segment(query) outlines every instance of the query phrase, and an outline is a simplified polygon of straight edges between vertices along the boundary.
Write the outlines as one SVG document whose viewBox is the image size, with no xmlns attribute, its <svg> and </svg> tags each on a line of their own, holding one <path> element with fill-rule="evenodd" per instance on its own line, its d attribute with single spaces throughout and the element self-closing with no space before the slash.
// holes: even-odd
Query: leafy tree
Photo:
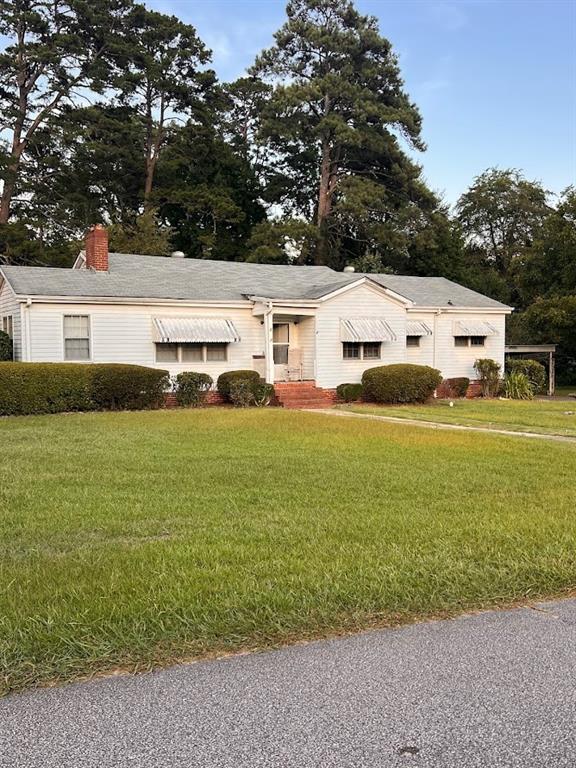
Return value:
<svg viewBox="0 0 576 768">
<path fill-rule="evenodd" d="M 65 104 L 73 102 L 80 90 L 86 86 L 100 92 L 108 82 L 118 43 L 118 34 L 130 0 L 92 0 L 88 3 L 75 0 L 0 0 L 0 33 L 10 40 L 0 55 L 0 131 L 8 137 L 2 142 L 0 161 L 4 184 L 0 200 L 0 225 L 7 223 L 11 213 L 13 199 L 17 191 L 22 164 L 35 134 L 51 120 Z"/>
<path fill-rule="evenodd" d="M 248 252 L 247 261 L 261 263 L 274 263 L 278 264 L 305 263 L 315 242 L 315 230 L 314 226 L 302 220 L 285 218 L 281 220 L 270 220 L 262 221 L 254 226 L 248 245 Z"/>
<path fill-rule="evenodd" d="M 540 296 L 563 295 L 569 294 L 576 295 L 576 188 L 570 187 L 563 194 L 558 206 L 549 213 L 527 257 L 525 265 L 519 276 L 519 280 L 524 303 L 528 304 Z"/>
<path fill-rule="evenodd" d="M 477 177 L 467 192 L 462 195 L 457 204 L 457 214 L 468 244 L 482 254 L 485 264 L 493 266 L 498 274 L 505 279 L 511 298 L 516 298 L 515 288 L 516 274 L 524 265 L 526 258 L 538 235 L 550 211 L 547 203 L 548 193 L 538 182 L 527 181 L 518 170 L 501 170 L 492 168 Z"/>
<path fill-rule="evenodd" d="M 213 127 L 213 121 L 209 120 L 204 124 L 189 123 L 183 127 L 171 131 L 158 171 L 158 182 L 155 197 L 161 219 L 169 224 L 173 231 L 172 242 L 175 248 L 182 250 L 191 257 L 241 261 L 245 258 L 248 240 L 253 226 L 267 216 L 259 200 L 260 188 L 247 159 L 234 152 L 232 147 L 222 140 Z"/>
<path fill-rule="evenodd" d="M 127 20 L 127 41 L 126 54 L 123 60 L 124 67 L 115 82 L 125 102 L 135 106 L 145 124 L 145 171 L 144 202 L 146 207 L 152 206 L 152 191 L 157 164 L 167 136 L 168 126 L 182 113 L 188 114 L 200 108 L 206 91 L 213 85 L 215 78 L 213 71 L 200 71 L 199 67 L 209 61 L 210 54 L 198 37 L 193 26 L 185 24 L 175 17 L 148 10 L 143 5 L 134 5 Z"/>
<path fill-rule="evenodd" d="M 169 227 L 161 225 L 158 219 L 156 209 L 147 209 L 131 222 L 117 223 L 109 227 L 109 246 L 111 251 L 122 253 L 133 253 L 147 255 L 165 256 L 171 252 L 171 243 L 172 231 Z"/>
<path fill-rule="evenodd" d="M 328 263 L 330 242 L 339 241 L 336 212 L 338 206 L 345 220 L 352 214 L 350 207 L 366 211 L 363 203 L 379 186 L 380 200 L 389 181 L 390 157 L 401 152 L 395 133 L 401 134 L 411 146 L 422 150 L 420 115 L 404 91 L 396 58 L 388 41 L 380 35 L 375 17 L 361 16 L 349 0 L 290 0 L 287 6 L 287 21 L 275 35 L 276 44 L 259 56 L 252 70 L 253 74 L 277 83 L 264 111 L 260 135 L 267 142 L 276 171 L 271 174 L 270 187 L 281 202 L 291 198 L 293 210 L 316 224 L 318 236 L 315 262 Z"/>
</svg>

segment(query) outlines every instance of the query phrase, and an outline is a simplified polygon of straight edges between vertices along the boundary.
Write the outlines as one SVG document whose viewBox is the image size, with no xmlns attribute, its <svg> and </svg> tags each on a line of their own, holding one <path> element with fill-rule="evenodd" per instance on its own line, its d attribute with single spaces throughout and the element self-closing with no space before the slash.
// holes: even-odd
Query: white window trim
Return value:
<svg viewBox="0 0 576 768">
<path fill-rule="evenodd" d="M 155 362 L 161 364 L 186 365 L 192 365 L 196 364 L 203 365 L 210 365 L 228 362 L 229 355 L 228 350 L 230 342 L 215 342 L 214 344 L 224 345 L 225 355 L 223 359 L 219 360 L 207 360 L 207 348 L 212 345 L 208 343 L 201 344 L 197 343 L 202 350 L 202 359 L 195 361 L 186 361 L 182 359 L 182 349 L 187 344 L 177 343 L 173 343 L 176 344 L 177 360 L 158 360 L 158 348 L 166 344 L 173 344 L 170 342 L 155 342 Z"/>
<path fill-rule="evenodd" d="M 13 315 L 6 315 L 2 317 L 2 330 L 8 335 L 11 340 L 14 338 L 13 333 L 13 326 L 14 320 Z"/>
<path fill-rule="evenodd" d="M 92 328 L 91 315 L 76 313 L 72 314 L 68 313 L 62 316 L 62 359 L 64 362 L 77 363 L 83 363 L 92 362 L 93 347 L 92 332 Z M 85 317 L 88 321 L 88 337 L 69 337 L 70 339 L 79 338 L 83 339 L 88 338 L 88 350 L 89 354 L 87 358 L 82 360 L 74 359 L 67 359 L 66 354 L 66 342 L 67 338 L 65 335 L 65 320 L 69 317 Z"/>
<path fill-rule="evenodd" d="M 357 362 L 363 360 L 374 361 L 382 359 L 382 342 L 342 342 L 342 360 L 346 362 Z M 359 357 L 346 357 L 344 354 L 344 344 L 358 344 L 360 353 Z M 379 344 L 379 353 L 377 357 L 365 357 L 364 350 L 364 343 L 371 344 Z"/>
</svg>

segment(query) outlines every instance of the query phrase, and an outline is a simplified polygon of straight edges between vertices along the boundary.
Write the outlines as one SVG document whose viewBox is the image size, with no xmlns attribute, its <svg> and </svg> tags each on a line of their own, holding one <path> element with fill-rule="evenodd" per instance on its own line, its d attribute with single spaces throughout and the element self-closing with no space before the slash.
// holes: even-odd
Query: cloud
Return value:
<svg viewBox="0 0 576 768">
<path fill-rule="evenodd" d="M 437 2 L 429 5 L 429 10 L 436 23 L 445 30 L 450 31 L 457 31 L 468 25 L 468 18 L 464 10 L 464 3 L 444 2 Z"/>
</svg>

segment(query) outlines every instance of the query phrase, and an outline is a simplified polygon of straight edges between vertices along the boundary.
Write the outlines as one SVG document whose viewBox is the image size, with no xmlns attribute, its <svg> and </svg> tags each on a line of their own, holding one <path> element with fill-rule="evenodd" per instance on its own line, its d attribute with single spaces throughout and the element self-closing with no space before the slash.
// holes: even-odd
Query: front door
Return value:
<svg viewBox="0 0 576 768">
<path fill-rule="evenodd" d="M 275 381 L 284 381 L 287 377 L 288 353 L 290 345 L 290 338 L 293 331 L 293 324 L 288 322 L 273 323 L 273 343 L 274 375 Z"/>
</svg>

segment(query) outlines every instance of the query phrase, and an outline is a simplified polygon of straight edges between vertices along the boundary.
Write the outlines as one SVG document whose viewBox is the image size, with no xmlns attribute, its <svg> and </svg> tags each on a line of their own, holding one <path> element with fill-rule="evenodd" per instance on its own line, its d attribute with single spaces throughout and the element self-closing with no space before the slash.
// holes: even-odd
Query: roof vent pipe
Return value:
<svg viewBox="0 0 576 768">
<path fill-rule="evenodd" d="M 174 258 L 185 258 L 185 253 L 182 251 L 178 250 L 171 252 L 171 257 Z"/>
<path fill-rule="evenodd" d="M 351 265 L 348 265 L 344 267 L 343 272 L 346 273 L 354 273 L 355 271 L 355 267 Z"/>
</svg>

